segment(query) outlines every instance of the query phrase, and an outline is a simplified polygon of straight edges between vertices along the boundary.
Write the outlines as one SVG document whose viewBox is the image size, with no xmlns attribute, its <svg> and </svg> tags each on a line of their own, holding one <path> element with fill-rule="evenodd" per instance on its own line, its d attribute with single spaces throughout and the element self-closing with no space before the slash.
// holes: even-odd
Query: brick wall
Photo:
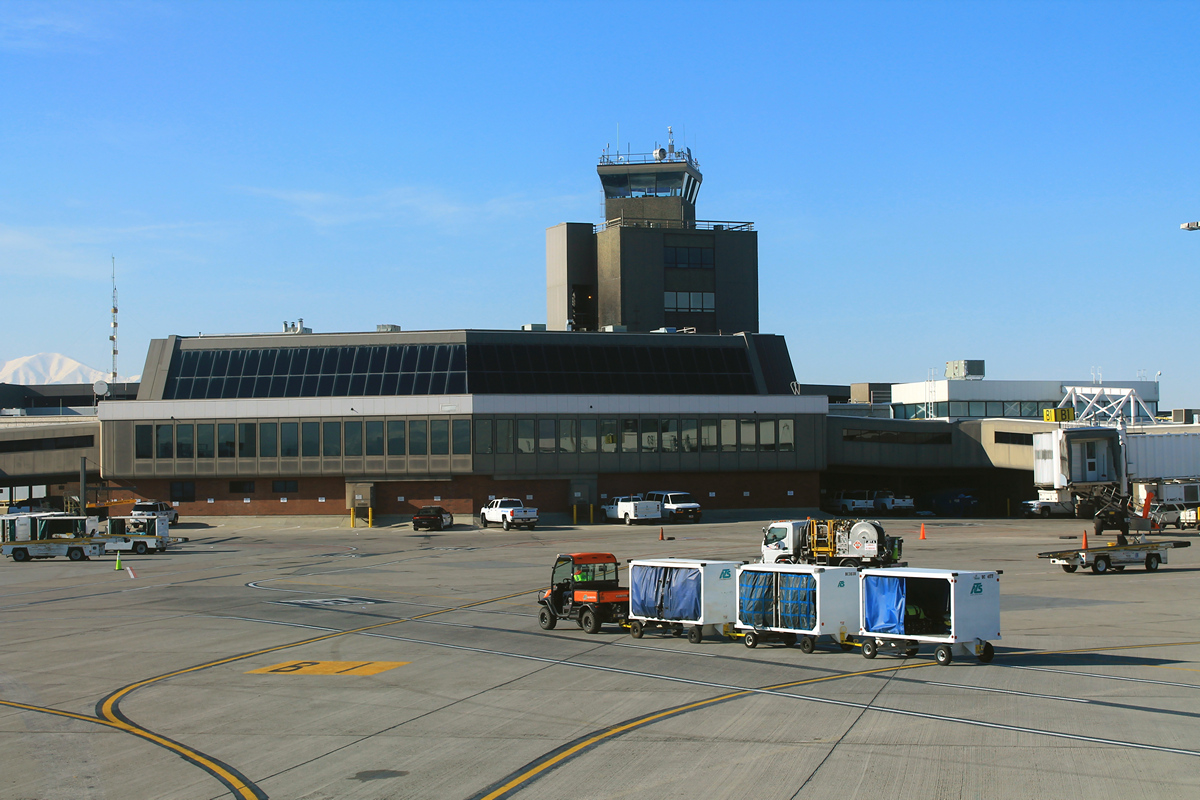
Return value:
<svg viewBox="0 0 1200 800">
<path fill-rule="evenodd" d="M 599 492 L 609 498 L 625 495 L 658 490 L 678 490 L 690 492 L 702 508 L 739 509 L 797 507 L 815 507 L 819 505 L 820 476 L 818 472 L 804 471 L 778 472 L 613 474 L 599 476 Z"/>
</svg>

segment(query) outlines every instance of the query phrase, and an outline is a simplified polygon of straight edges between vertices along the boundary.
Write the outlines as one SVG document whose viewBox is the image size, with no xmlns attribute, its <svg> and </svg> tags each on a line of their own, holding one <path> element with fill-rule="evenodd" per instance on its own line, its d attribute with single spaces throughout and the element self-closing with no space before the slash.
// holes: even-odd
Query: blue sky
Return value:
<svg viewBox="0 0 1200 800">
<path fill-rule="evenodd" d="M 121 372 L 140 373 L 148 340 L 174 333 L 267 332 L 301 316 L 316 331 L 373 330 L 377 322 L 424 328 L 511 328 L 545 319 L 544 229 L 563 221 L 600 221 L 595 160 L 606 144 L 645 153 L 674 126 L 677 144 L 691 146 L 704 172 L 699 218 L 754 221 L 759 231 L 761 330 L 786 334 L 800 381 L 919 381 L 951 359 L 985 358 L 991 379 L 1089 379 L 1094 366 L 1111 382 L 1162 371 L 1162 406 L 1200 406 L 1196 324 L 1200 234 L 1179 231 L 1179 223 L 1200 219 L 1197 6 L 1162 3 L 22 3 L 0 4 L 0 276 L 5 286 L 0 361 L 48 350 L 106 369 L 110 256 L 116 255 L 121 304 Z"/>
</svg>

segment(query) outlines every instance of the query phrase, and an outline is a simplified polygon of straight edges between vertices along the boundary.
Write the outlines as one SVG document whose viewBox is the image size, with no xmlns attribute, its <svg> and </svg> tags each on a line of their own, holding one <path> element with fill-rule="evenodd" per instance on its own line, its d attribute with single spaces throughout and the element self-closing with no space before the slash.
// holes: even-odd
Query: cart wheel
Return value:
<svg viewBox="0 0 1200 800">
<path fill-rule="evenodd" d="M 904 655 L 907 659 L 915 656 L 919 653 L 919 646 L 915 644 L 908 644 L 905 648 Z"/>
<path fill-rule="evenodd" d="M 801 651 L 806 654 L 811 654 L 815 649 L 815 638 L 810 636 L 803 636 L 799 638 L 799 646 Z"/>
<path fill-rule="evenodd" d="M 1097 557 L 1094 561 L 1092 567 L 1093 574 L 1103 574 L 1107 572 L 1110 566 L 1108 559 L 1105 557 Z"/>
<path fill-rule="evenodd" d="M 983 663 L 991 663 L 994 657 L 994 646 L 989 642 L 985 642 L 981 652 L 977 658 Z"/>
<path fill-rule="evenodd" d="M 1075 573 L 1078 569 L 1077 565 L 1073 564 L 1065 564 L 1061 566 L 1063 570 L 1068 573 Z"/>
<path fill-rule="evenodd" d="M 756 632 L 752 630 L 745 632 L 743 639 L 743 642 L 746 647 L 752 649 L 757 647 L 758 643 L 758 636 Z"/>
<path fill-rule="evenodd" d="M 693 644 L 696 644 L 701 642 L 703 635 L 701 626 L 694 626 L 688 629 L 688 641 Z"/>
<path fill-rule="evenodd" d="M 682 637 L 683 631 L 683 627 L 678 625 L 671 628 L 671 635 L 676 638 Z"/>
<path fill-rule="evenodd" d="M 636 639 L 639 639 L 643 637 L 643 626 L 641 621 L 633 620 L 629 626 L 631 636 Z"/>
<path fill-rule="evenodd" d="M 951 646 L 945 645 L 939 645 L 935 651 L 935 657 L 938 664 L 943 666 L 948 665 L 952 662 L 953 658 Z"/>
<path fill-rule="evenodd" d="M 546 606 L 542 606 L 538 615 L 538 621 L 541 628 L 545 630 L 551 630 L 555 628 L 557 623 L 557 618 Z"/>
<path fill-rule="evenodd" d="M 852 642 L 848 641 L 842 641 L 838 643 L 840 647 L 843 652 L 849 652 L 853 650 L 854 646 Z"/>
<path fill-rule="evenodd" d="M 27 550 L 23 548 L 17 548 L 12 551 L 12 558 L 14 562 L 26 562 L 30 560 Z"/>
<path fill-rule="evenodd" d="M 1154 553 L 1146 555 L 1145 567 L 1147 571 L 1155 571 L 1158 569 L 1161 559 L 1159 555 Z M 15 552 L 14 557 L 15 559 Z"/>
<path fill-rule="evenodd" d="M 67 554 L 70 561 L 81 561 L 84 557 L 83 551 L 79 548 L 70 548 Z"/>
<path fill-rule="evenodd" d="M 863 640 L 862 645 L 862 654 L 864 658 L 871 659 L 875 658 L 877 651 L 877 646 L 873 639 L 868 638 Z"/>
<path fill-rule="evenodd" d="M 592 609 L 587 609 L 581 614 L 580 621 L 580 625 L 586 634 L 595 634 L 599 632 L 601 628 L 601 624 L 594 610 Z"/>
<path fill-rule="evenodd" d="M 787 647 L 792 647 L 796 645 L 797 641 L 797 636 L 793 633 L 784 633 L 781 638 L 783 644 Z"/>
<path fill-rule="evenodd" d="M 147 543 L 140 541 L 134 543 L 133 548 L 133 552 L 138 555 L 145 555 L 148 550 Z"/>
</svg>

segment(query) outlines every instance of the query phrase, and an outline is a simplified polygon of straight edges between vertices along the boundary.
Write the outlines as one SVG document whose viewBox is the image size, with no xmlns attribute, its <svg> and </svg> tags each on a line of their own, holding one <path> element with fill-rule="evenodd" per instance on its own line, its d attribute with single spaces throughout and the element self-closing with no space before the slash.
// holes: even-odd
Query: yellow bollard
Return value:
<svg viewBox="0 0 1200 800">
<path fill-rule="evenodd" d="M 352 506 L 350 510 L 350 516 L 351 528 L 356 528 L 356 515 L 355 508 Z"/>
<path fill-rule="evenodd" d="M 594 505 L 589 503 L 589 524 L 594 523 Z"/>
<path fill-rule="evenodd" d="M 368 513 L 368 528 L 373 528 L 373 508 L 369 506 Z"/>
<path fill-rule="evenodd" d="M 573 525 L 578 525 L 578 505 L 573 505 L 572 507 L 573 521 Z"/>
</svg>

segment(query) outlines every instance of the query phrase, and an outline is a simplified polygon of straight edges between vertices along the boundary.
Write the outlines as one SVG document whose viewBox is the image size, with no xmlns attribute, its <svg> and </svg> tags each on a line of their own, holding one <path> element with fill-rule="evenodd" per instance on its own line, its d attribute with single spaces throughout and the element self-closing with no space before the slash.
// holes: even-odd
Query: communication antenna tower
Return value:
<svg viewBox="0 0 1200 800">
<path fill-rule="evenodd" d="M 110 380 L 114 385 L 118 380 L 118 367 L 117 363 L 118 353 L 118 295 L 115 278 L 115 254 L 112 258 L 112 276 L 111 333 L 109 337 L 111 343 L 112 353 L 112 360 Z"/>
</svg>

